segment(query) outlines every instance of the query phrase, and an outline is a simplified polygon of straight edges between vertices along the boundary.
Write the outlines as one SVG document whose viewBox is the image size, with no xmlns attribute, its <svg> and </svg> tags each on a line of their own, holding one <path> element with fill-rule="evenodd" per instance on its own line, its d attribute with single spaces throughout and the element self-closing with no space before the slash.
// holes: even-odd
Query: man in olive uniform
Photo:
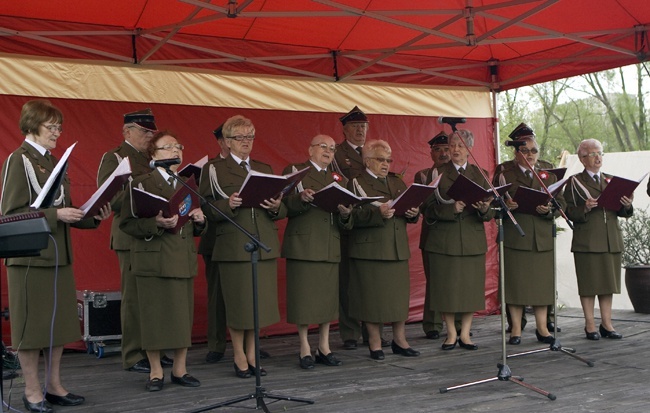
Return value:
<svg viewBox="0 0 650 413">
<path fill-rule="evenodd" d="M 365 168 L 361 154 L 362 148 L 366 140 L 366 135 L 369 128 L 369 121 L 366 114 L 356 106 L 340 118 L 343 128 L 343 132 L 345 139 L 342 143 L 338 144 L 332 165 L 333 169 L 347 180 L 351 180 L 363 172 Z M 367 343 L 367 332 L 361 325 L 360 321 L 349 317 L 349 299 L 355 299 L 348 296 L 349 280 L 348 235 L 342 231 L 341 236 L 341 261 L 339 267 L 339 299 L 340 303 L 339 314 L 339 331 L 343 344 L 344 349 L 352 350 L 357 348 L 357 341 L 361 335 Z M 390 343 L 382 338 L 382 347 L 388 347 Z"/>
<path fill-rule="evenodd" d="M 432 170 L 448 162 L 450 158 L 448 140 L 448 136 L 443 130 L 428 141 L 431 158 L 433 162 L 432 166 L 419 171 L 415 175 L 414 182 L 419 184 L 428 185 L 433 181 Z M 428 339 L 438 339 L 443 328 L 442 315 L 430 309 L 430 294 L 426 293 L 424 302 L 422 327 Z M 429 268 L 428 256 L 423 250 L 422 255 L 424 272 L 426 280 L 426 291 L 430 291 Z M 419 246 L 422 251 L 427 238 L 429 227 L 426 219 L 422 219 L 422 225 Z M 455 329 L 460 330 L 460 320 L 457 320 Z"/>
<path fill-rule="evenodd" d="M 140 330 L 137 295 L 133 294 L 135 282 L 135 277 L 131 274 L 130 250 L 132 237 L 121 231 L 118 226 L 122 220 L 121 206 L 124 195 L 123 189 L 114 198 L 110 203 L 114 213 L 111 229 L 110 246 L 117 254 L 121 273 L 121 322 L 122 336 L 121 345 L 123 368 L 130 371 L 149 373 L 150 368 L 146 353 L 141 349 Z M 139 111 L 125 114 L 122 130 L 124 141 L 117 147 L 105 153 L 102 157 L 99 167 L 97 179 L 98 188 L 106 181 L 124 158 L 128 156 L 133 178 L 151 172 L 147 150 L 150 141 L 157 129 L 153 113 L 149 108 Z M 172 366 L 172 360 L 163 355 L 160 362 L 165 366 Z"/>
<path fill-rule="evenodd" d="M 508 136 L 512 141 L 517 141 L 526 139 L 531 137 L 535 140 L 535 135 L 533 129 L 525 123 L 521 122 Z M 502 163 L 497 166 L 495 172 L 495 176 L 506 170 L 519 167 L 515 159 L 513 159 Z M 547 327 L 549 331 L 554 331 L 554 307 L 550 305 L 547 312 Z M 533 167 L 536 169 L 553 169 L 554 165 L 550 162 L 539 159 Z M 511 331 L 510 313 L 506 305 L 506 313 L 508 321 L 508 327 L 507 332 Z M 522 321 L 521 325 L 523 329 L 527 323 L 526 312 L 524 312 L 522 316 Z M 557 326 L 557 331 L 560 332 L 561 328 Z"/>
</svg>

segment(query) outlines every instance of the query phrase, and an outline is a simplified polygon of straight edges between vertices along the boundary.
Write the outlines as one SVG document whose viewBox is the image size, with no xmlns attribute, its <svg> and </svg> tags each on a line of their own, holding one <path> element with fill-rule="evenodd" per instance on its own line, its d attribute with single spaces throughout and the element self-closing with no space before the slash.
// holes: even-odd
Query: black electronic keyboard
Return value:
<svg viewBox="0 0 650 413">
<path fill-rule="evenodd" d="M 41 250 L 47 248 L 50 229 L 44 213 L 39 211 L 0 216 L 0 258 L 32 256 L 39 256 Z"/>
</svg>

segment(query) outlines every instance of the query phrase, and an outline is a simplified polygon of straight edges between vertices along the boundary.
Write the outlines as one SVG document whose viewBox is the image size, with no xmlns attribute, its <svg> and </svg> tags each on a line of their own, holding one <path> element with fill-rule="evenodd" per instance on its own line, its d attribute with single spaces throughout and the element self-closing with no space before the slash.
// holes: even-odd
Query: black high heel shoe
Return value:
<svg viewBox="0 0 650 413">
<path fill-rule="evenodd" d="M 248 369 L 244 370 L 239 369 L 236 363 L 234 363 L 234 369 L 237 377 L 242 378 L 250 378 L 251 376 L 251 374 L 249 370 Z"/>
<path fill-rule="evenodd" d="M 54 411 L 51 404 L 46 400 L 40 402 L 32 403 L 27 400 L 26 396 L 23 396 L 22 400 L 27 411 L 34 412 L 51 413 L 55 412 Z"/>
<path fill-rule="evenodd" d="M 392 353 L 402 355 L 408 357 L 416 357 L 420 355 L 420 352 L 411 348 L 412 347 L 404 348 L 403 348 L 396 344 L 395 341 L 392 341 L 391 344 Z"/>
<path fill-rule="evenodd" d="M 595 341 L 600 339 L 600 336 L 598 332 L 588 332 L 586 328 L 584 329 L 586 336 L 586 338 L 590 340 L 594 340 Z"/>
<path fill-rule="evenodd" d="M 478 345 L 474 344 L 468 344 L 464 343 L 459 337 L 458 342 L 460 347 L 469 350 L 476 350 L 478 349 Z"/>
<path fill-rule="evenodd" d="M 381 350 L 369 350 L 371 359 L 378 360 L 384 360 L 385 358 L 385 356 L 383 350 L 379 349 Z"/>
<path fill-rule="evenodd" d="M 600 334 L 603 338 L 618 339 L 622 339 L 623 335 L 613 330 L 611 331 L 605 329 L 602 324 L 599 326 L 599 330 Z"/>
<path fill-rule="evenodd" d="M 554 337 L 551 335 L 546 336 L 542 336 L 538 331 L 536 328 L 535 332 L 537 340 L 540 342 L 548 344 L 552 344 L 554 341 Z"/>
<path fill-rule="evenodd" d="M 249 371 L 251 375 L 255 375 L 255 366 L 253 366 L 249 364 Z M 263 368 L 260 367 L 260 376 L 265 376 L 267 375 L 267 371 Z"/>
</svg>

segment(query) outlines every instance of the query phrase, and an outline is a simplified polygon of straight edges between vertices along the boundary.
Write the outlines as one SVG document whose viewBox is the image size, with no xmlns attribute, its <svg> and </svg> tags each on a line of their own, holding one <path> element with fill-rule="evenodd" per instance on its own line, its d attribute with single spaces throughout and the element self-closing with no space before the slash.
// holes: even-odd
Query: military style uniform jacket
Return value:
<svg viewBox="0 0 650 413">
<path fill-rule="evenodd" d="M 454 256 L 475 255 L 485 254 L 487 250 L 484 223 L 494 218 L 494 211 L 491 209 L 484 215 L 470 206 L 466 206 L 460 214 L 454 213 L 454 202 L 447 197 L 447 192 L 459 175 L 453 163 L 449 162 L 435 169 L 438 175 L 442 174 L 436 194 L 426 200 L 423 207 L 425 218 L 431 223 L 426 241 L 424 245 L 424 250 L 429 252 Z M 477 166 L 469 164 L 464 176 L 487 189 L 489 185 L 484 179 Z"/>
<path fill-rule="evenodd" d="M 349 254 L 351 258 L 360 259 L 397 261 L 410 259 L 410 252 L 406 224 L 417 222 L 419 216 L 410 219 L 395 216 L 389 219 L 383 218 L 378 207 L 371 204 L 366 204 L 361 207 L 354 208 L 352 213 L 353 229 L 350 233 Z M 359 196 L 384 196 L 379 202 L 384 202 L 395 199 L 408 188 L 401 179 L 394 175 L 387 175 L 387 185 L 385 185 L 366 171 L 348 183 L 348 189 Z M 359 187 L 363 189 L 364 194 L 360 191 Z"/>
<path fill-rule="evenodd" d="M 32 145 L 24 141 L 19 148 L 8 157 L 3 166 L 2 173 L 2 196 L 0 208 L 3 215 L 28 212 L 32 209 L 28 206 L 36 200 L 38 194 L 52 172 L 57 161 L 52 155 L 44 156 Z M 57 191 L 53 207 L 38 209 L 44 213 L 52 235 L 56 241 L 58 248 L 58 265 L 68 265 L 73 263 L 73 252 L 71 242 L 70 227 L 86 229 L 95 228 L 100 224 L 94 218 L 90 217 L 73 224 L 67 224 L 57 219 L 57 208 L 73 207 L 70 195 L 70 182 L 67 173 L 60 187 Z M 47 248 L 42 250 L 39 257 L 29 257 L 9 258 L 5 261 L 7 266 L 16 265 L 26 265 L 42 267 L 54 267 L 57 263 L 53 241 L 49 239 Z"/>
<path fill-rule="evenodd" d="M 522 238 L 511 220 L 505 216 L 504 221 L 504 246 L 512 249 L 528 251 L 553 251 L 554 243 L 552 229 L 553 219 L 560 215 L 559 210 L 547 215 L 534 215 L 518 212 L 514 208 L 512 214 L 526 235 Z M 515 194 L 520 186 L 531 188 L 543 192 L 541 185 L 535 177 L 528 178 L 520 167 L 506 169 L 494 177 L 494 186 L 500 186 L 511 182 L 512 186 L 508 190 L 508 194 L 514 198 Z M 536 170 L 546 187 L 558 181 L 554 174 L 546 172 L 542 173 Z M 555 196 L 563 209 L 567 206 L 561 193 Z"/>
<path fill-rule="evenodd" d="M 140 188 L 154 195 L 169 199 L 177 191 L 161 176 L 160 171 L 156 170 L 148 174 L 141 176 L 131 181 L 125 194 L 122 208 L 123 218 L 119 229 L 133 237 L 131 245 L 131 268 L 134 275 L 139 276 L 147 276 L 181 278 L 192 278 L 196 276 L 198 269 L 196 248 L 193 237 L 201 235 L 206 229 L 205 225 L 201 226 L 195 225 L 190 218 L 178 232 L 174 234 L 157 226 L 155 217 L 139 218 L 137 214 L 137 207 L 132 200 L 132 188 Z"/>
<path fill-rule="evenodd" d="M 199 191 L 209 202 L 252 234 L 255 235 L 271 249 L 269 253 L 260 249 L 260 260 L 272 259 L 280 257 L 280 246 L 277 227 L 273 221 L 285 218 L 287 213 L 286 206 L 281 202 L 277 215 L 261 207 L 255 208 L 248 208 L 240 207 L 233 210 L 229 207 L 229 196 L 239 191 L 248 173 L 229 155 L 226 159 L 216 159 L 207 163 L 202 170 Z M 244 246 L 249 240 L 241 231 L 232 225 L 208 205 L 204 205 L 202 209 L 211 223 L 215 222 L 216 241 L 212 253 L 212 261 L 227 261 L 234 262 L 250 260 L 250 253 L 244 250 Z M 273 173 L 271 166 L 251 159 L 249 163 L 253 170 L 265 173 Z"/>
<path fill-rule="evenodd" d="M 618 217 L 630 217 L 633 213 L 633 208 L 626 210 L 623 206 L 617 211 L 613 211 L 600 207 L 594 208 L 586 213 L 584 207 L 587 196 L 582 188 L 587 189 L 591 198 L 598 198 L 613 176 L 602 173 L 600 183 L 596 183 L 585 169 L 584 171 L 571 177 L 565 190 L 565 197 L 567 205 L 567 215 L 574 225 L 572 245 L 571 252 L 590 252 L 601 253 L 605 252 L 616 253 L 622 252 L 624 247 Z"/>
<path fill-rule="evenodd" d="M 97 187 L 101 186 L 110 176 L 125 157 L 128 157 L 132 172 L 130 177 L 135 178 L 150 173 L 149 160 L 146 154 L 140 152 L 124 140 L 120 146 L 109 151 L 104 154 L 100 162 L 97 178 Z M 110 247 L 114 250 L 129 250 L 131 241 L 130 236 L 119 229 L 122 218 L 122 214 L 121 209 L 124 197 L 125 190 L 124 189 L 115 196 L 111 202 L 111 206 L 114 213 L 111 229 Z"/>
<path fill-rule="evenodd" d="M 353 179 L 364 171 L 366 170 L 361 156 L 345 139 L 341 144 L 337 145 L 337 150 L 335 153 L 335 167 L 349 180 Z"/>
<path fill-rule="evenodd" d="M 317 191 L 336 181 L 328 167 L 327 171 L 317 171 L 311 162 L 287 166 L 282 174 L 286 174 L 309 167 L 311 168 L 301 182 L 300 187 L 283 199 L 288 211 L 287 215 L 289 219 L 284 235 L 282 247 L 282 257 L 298 260 L 326 262 L 340 262 L 341 258 L 340 245 L 340 228 L 345 226 L 338 213 L 330 213 L 304 202 L 300 198 L 300 191 L 307 189 Z"/>
</svg>

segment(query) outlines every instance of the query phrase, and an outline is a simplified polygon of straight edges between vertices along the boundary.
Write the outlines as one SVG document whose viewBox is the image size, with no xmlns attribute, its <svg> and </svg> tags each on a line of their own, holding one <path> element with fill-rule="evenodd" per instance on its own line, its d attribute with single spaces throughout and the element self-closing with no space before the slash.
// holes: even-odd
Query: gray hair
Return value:
<svg viewBox="0 0 650 413">
<path fill-rule="evenodd" d="M 468 148 L 472 148 L 474 145 L 474 136 L 472 132 L 468 130 L 460 129 L 450 136 L 450 140 L 452 138 L 454 134 L 456 134 L 460 136 L 467 146 Z"/>
<path fill-rule="evenodd" d="M 236 115 L 226 120 L 223 126 L 222 131 L 224 138 L 232 138 L 234 135 L 234 130 L 237 128 L 252 128 L 251 134 L 255 134 L 255 129 L 253 124 L 251 120 L 240 115 Z"/>
<path fill-rule="evenodd" d="M 588 149 L 593 148 L 598 148 L 602 151 L 603 147 L 601 142 L 595 139 L 587 139 L 582 141 L 581 141 L 577 149 L 576 153 L 577 153 L 579 157 L 583 157 L 588 154 Z"/>
<path fill-rule="evenodd" d="M 371 158 L 375 156 L 377 151 L 381 149 L 385 150 L 389 155 L 392 153 L 391 147 L 386 141 L 382 140 L 370 140 L 365 143 L 362 148 L 362 153 L 363 159 Z"/>
</svg>

